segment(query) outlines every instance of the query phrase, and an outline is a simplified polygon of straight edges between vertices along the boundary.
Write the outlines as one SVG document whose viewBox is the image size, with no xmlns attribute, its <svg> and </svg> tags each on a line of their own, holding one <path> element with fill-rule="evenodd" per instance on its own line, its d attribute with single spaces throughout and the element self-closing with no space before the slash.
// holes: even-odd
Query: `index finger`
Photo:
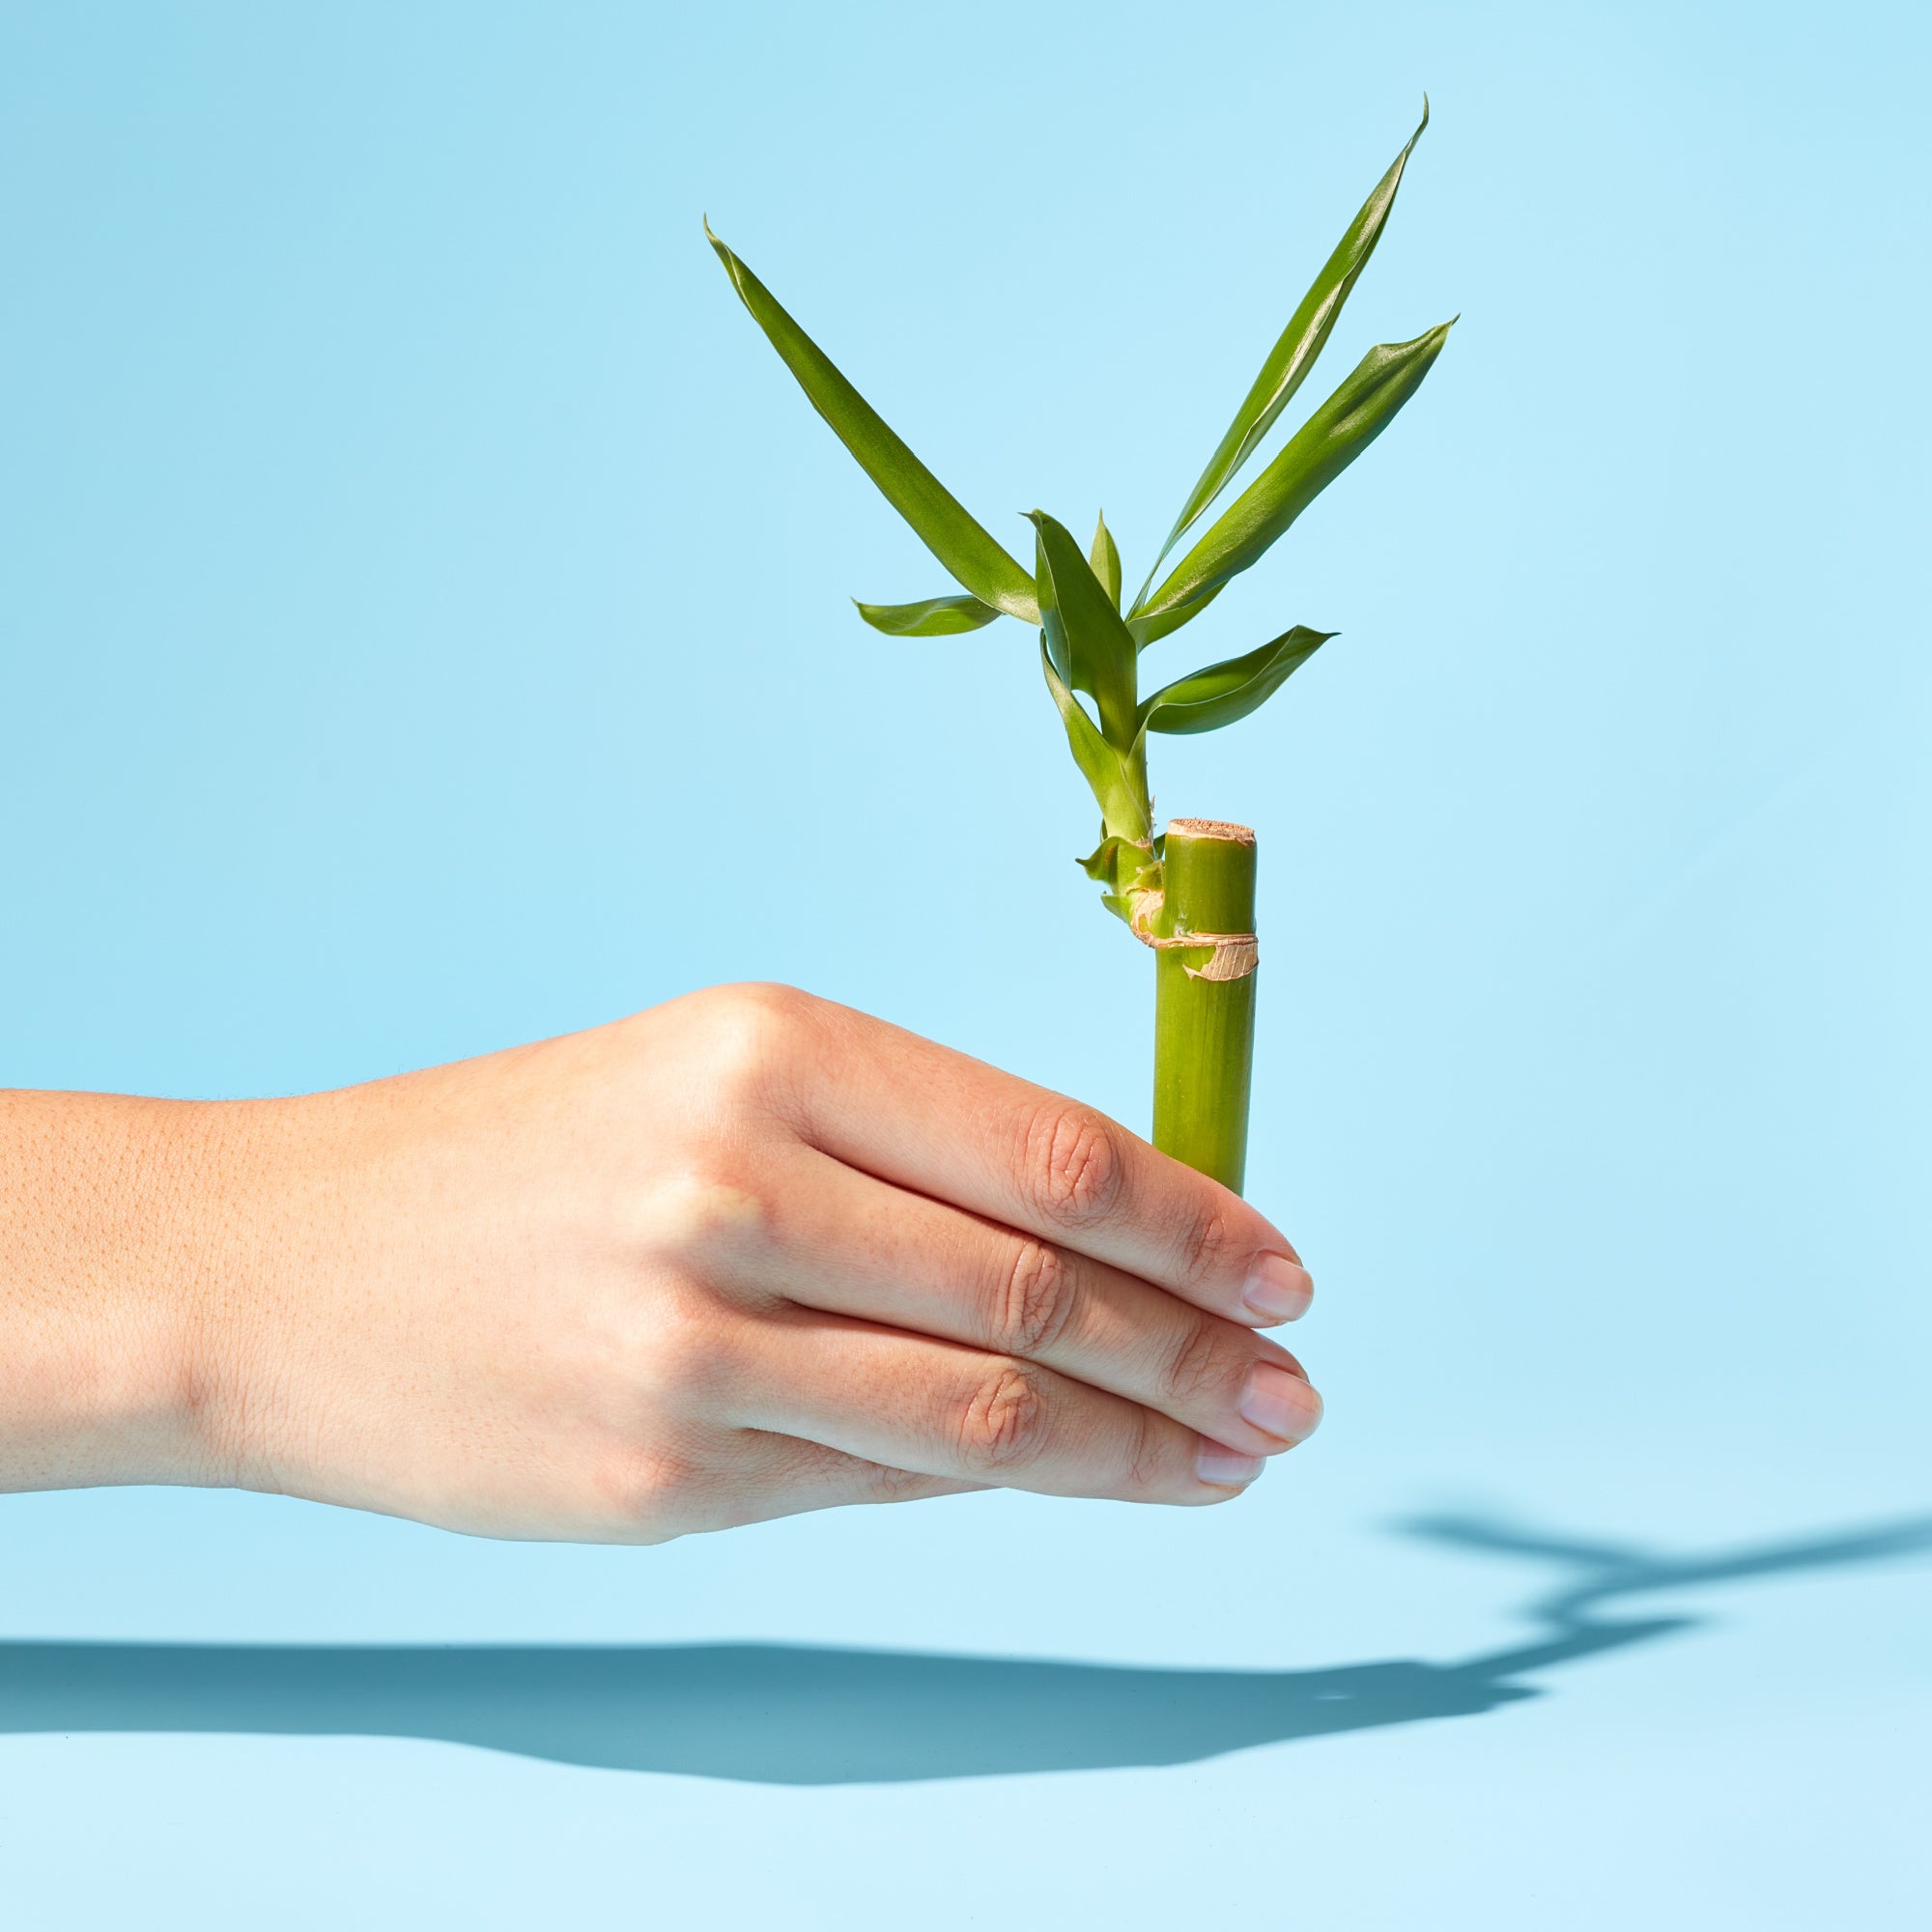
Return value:
<svg viewBox="0 0 1932 1932">
<path fill-rule="evenodd" d="M 1288 1236 L 1238 1195 L 1170 1157 L 1096 1110 L 850 1009 L 813 1002 L 819 1061 L 799 1090 L 805 1136 L 827 1154 L 894 1183 L 958 1206 L 1134 1273 L 1202 1307 L 1254 1327 L 1297 1318 L 1309 1306 L 1313 1283 Z"/>
</svg>

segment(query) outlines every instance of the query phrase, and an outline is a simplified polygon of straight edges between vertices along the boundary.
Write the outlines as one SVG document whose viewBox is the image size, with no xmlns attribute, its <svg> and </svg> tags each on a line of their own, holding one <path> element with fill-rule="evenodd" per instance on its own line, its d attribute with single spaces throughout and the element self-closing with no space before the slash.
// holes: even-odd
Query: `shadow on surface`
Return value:
<svg viewBox="0 0 1932 1932">
<path fill-rule="evenodd" d="M 1809 1541 L 1683 1559 L 1529 1534 L 1491 1520 L 1432 1518 L 1405 1525 L 1412 1533 L 1473 1549 L 1560 1564 L 1568 1579 L 1530 1606 L 1538 1640 L 1448 1664 L 1394 1661 L 1295 1672 L 1171 1669 L 757 1644 L 704 1646 L 309 1647 L 41 1642 L 0 1643 L 0 1733 L 161 1732 L 389 1736 L 450 1741 L 577 1765 L 790 1784 L 867 1782 L 1183 1763 L 1264 1743 L 1479 1713 L 1542 1693 L 1519 1677 L 1690 1628 L 1697 1619 L 1605 1622 L 1596 1614 L 1605 1604 L 1635 1594 L 1880 1561 L 1932 1548 L 1932 1518 Z"/>
</svg>

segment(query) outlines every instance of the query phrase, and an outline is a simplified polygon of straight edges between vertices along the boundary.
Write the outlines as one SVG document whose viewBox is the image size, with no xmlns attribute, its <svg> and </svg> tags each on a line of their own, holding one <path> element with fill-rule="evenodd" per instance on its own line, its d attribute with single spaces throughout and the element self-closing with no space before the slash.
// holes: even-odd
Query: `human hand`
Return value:
<svg viewBox="0 0 1932 1932">
<path fill-rule="evenodd" d="M 846 1502 L 901 1500 L 990 1486 L 1175 1504 L 1225 1500 L 1316 1425 L 1321 1406 L 1292 1356 L 1253 1327 L 1300 1313 L 1311 1290 L 1290 1244 L 1257 1210 L 1091 1110 L 859 1013 L 782 987 L 731 987 L 694 994 L 604 1028 L 364 1086 L 288 1101 L 217 1103 L 197 1122 L 203 1184 L 175 1189 L 198 1226 L 173 1243 L 194 1259 L 174 1288 L 185 1415 L 172 1469 L 119 1479 L 219 1481 L 392 1513 L 477 1534 L 640 1543 Z"/>
</svg>

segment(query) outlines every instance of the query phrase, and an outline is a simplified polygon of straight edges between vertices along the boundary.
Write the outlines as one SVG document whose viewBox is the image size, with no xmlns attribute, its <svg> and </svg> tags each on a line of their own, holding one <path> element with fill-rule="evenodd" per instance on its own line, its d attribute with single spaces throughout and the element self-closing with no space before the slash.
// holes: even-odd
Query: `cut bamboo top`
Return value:
<svg viewBox="0 0 1932 1932">
<path fill-rule="evenodd" d="M 1251 846 L 1256 843 L 1256 835 L 1252 828 L 1230 822 L 1199 819 L 1179 818 L 1168 821 L 1167 836 L 1175 837 L 1224 840 Z"/>
</svg>

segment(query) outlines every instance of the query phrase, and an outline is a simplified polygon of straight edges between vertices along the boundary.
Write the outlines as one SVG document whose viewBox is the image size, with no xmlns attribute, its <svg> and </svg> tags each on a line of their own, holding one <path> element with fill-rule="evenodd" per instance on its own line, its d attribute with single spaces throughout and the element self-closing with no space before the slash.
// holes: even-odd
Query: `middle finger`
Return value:
<svg viewBox="0 0 1932 1932">
<path fill-rule="evenodd" d="M 875 1179 L 815 1151 L 801 1149 L 793 1156 L 810 1169 L 777 1193 L 787 1205 L 771 1231 L 780 1244 L 780 1267 L 761 1284 L 797 1303 L 1030 1360 L 1135 1402 L 1248 1454 L 1275 1454 L 1307 1437 L 1320 1421 L 1323 1405 L 1293 1355 L 1274 1342 L 1108 1264 Z"/>
</svg>

